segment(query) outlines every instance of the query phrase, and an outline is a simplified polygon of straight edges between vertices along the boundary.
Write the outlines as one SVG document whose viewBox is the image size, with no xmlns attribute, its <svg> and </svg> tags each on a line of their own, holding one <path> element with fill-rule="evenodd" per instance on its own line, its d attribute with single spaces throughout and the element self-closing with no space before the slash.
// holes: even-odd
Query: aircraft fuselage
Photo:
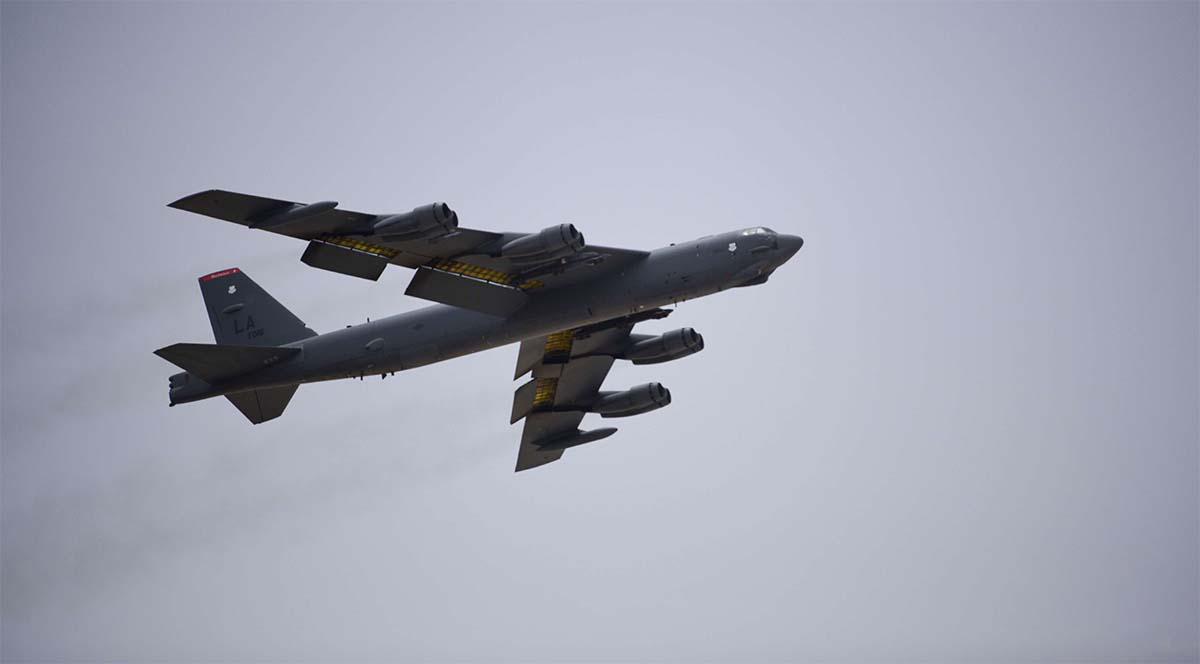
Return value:
<svg viewBox="0 0 1200 664">
<path fill-rule="evenodd" d="M 314 336 L 286 345 L 301 351 L 293 357 L 243 377 L 213 385 L 197 380 L 189 381 L 186 389 L 172 397 L 174 405 L 250 389 L 394 373 L 564 330 L 594 324 L 719 292 L 729 288 L 762 283 L 770 273 L 793 256 L 803 243 L 799 237 L 750 228 L 659 248 L 612 277 L 571 287 L 564 287 L 533 295 L 526 306 L 506 318 L 446 305 L 435 305 Z"/>
</svg>

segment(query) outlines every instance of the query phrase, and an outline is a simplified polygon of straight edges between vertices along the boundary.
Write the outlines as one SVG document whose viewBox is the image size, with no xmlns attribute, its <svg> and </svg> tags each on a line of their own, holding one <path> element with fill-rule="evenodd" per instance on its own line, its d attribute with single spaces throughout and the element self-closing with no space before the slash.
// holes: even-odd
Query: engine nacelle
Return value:
<svg viewBox="0 0 1200 664">
<path fill-rule="evenodd" d="M 442 236 L 455 232 L 458 226 L 457 214 L 445 203 L 435 203 L 414 208 L 411 212 L 388 216 L 373 223 L 374 234 L 387 236 L 391 239 L 420 239 L 429 237 Z"/>
<path fill-rule="evenodd" d="M 624 417 L 640 414 L 661 408 L 671 403 L 671 396 L 669 390 L 659 383 L 646 383 L 622 392 L 601 392 L 588 411 L 597 413 L 605 417 Z"/>
<path fill-rule="evenodd" d="M 658 336 L 636 340 L 622 355 L 622 359 L 630 360 L 636 365 L 660 363 L 677 359 L 699 352 L 704 348 L 703 337 L 691 327 L 671 331 Z"/>
<path fill-rule="evenodd" d="M 519 260 L 546 260 L 578 253 L 585 245 L 584 236 L 571 224 L 560 224 L 513 240 L 502 246 L 499 252 L 501 257 Z"/>
</svg>

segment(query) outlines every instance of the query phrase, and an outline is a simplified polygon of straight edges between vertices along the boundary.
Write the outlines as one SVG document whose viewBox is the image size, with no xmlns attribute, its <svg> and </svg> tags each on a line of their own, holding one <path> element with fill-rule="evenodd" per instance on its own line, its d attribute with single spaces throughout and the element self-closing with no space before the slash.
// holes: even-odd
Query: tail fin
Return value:
<svg viewBox="0 0 1200 664">
<path fill-rule="evenodd" d="M 211 386 L 226 380 L 246 375 L 300 354 L 299 348 L 218 345 L 179 343 L 154 351 L 158 355 L 184 369 L 185 373 L 175 374 L 169 378 L 169 396 L 171 405 L 193 401 L 221 394 Z M 297 388 L 297 384 L 257 388 L 225 395 L 228 400 L 253 423 L 257 424 L 281 416 Z"/>
<path fill-rule="evenodd" d="M 175 344 L 155 351 L 158 355 L 184 369 L 185 373 L 170 377 L 170 405 L 199 400 L 222 394 L 221 382 L 260 370 L 298 355 L 300 350 L 282 345 L 315 336 L 314 332 L 239 269 L 231 268 L 200 277 L 199 284 L 217 344 Z M 281 416 L 297 388 L 297 384 L 253 389 L 224 395 L 253 423 L 257 424 Z"/>
<path fill-rule="evenodd" d="M 231 268 L 200 277 L 199 284 L 217 343 L 224 345 L 263 346 L 279 346 L 313 336 L 314 332 L 238 268 Z"/>
</svg>

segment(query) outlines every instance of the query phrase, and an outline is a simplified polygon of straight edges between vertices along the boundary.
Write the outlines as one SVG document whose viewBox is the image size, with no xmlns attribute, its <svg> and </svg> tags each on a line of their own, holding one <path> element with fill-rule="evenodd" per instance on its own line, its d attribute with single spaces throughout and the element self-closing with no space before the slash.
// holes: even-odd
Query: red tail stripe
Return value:
<svg viewBox="0 0 1200 664">
<path fill-rule="evenodd" d="M 236 267 L 216 272 L 200 277 L 200 282 L 205 282 L 235 274 L 240 272 L 239 268 Z"/>
</svg>

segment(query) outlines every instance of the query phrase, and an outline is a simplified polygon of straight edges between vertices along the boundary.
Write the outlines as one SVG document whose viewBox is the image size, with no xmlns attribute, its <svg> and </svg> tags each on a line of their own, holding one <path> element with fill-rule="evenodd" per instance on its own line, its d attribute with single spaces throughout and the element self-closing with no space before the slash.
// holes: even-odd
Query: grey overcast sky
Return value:
<svg viewBox="0 0 1200 664">
<path fill-rule="evenodd" d="M 7 661 L 707 660 L 1196 661 L 1200 618 L 1198 396 L 1198 181 L 1200 177 L 1198 3 L 720 4 L 1 4 L 2 490 L 0 655 Z M 297 242 L 165 208 L 180 195 L 215 187 L 385 212 L 445 199 L 471 227 L 529 231 L 571 220 L 595 243 L 647 248 L 759 223 L 806 237 L 806 248 L 765 285 L 687 303 L 649 331 L 694 325 L 708 340 L 705 353 L 667 365 L 616 368 L 607 386 L 662 380 L 675 394 L 670 408 L 620 422 L 618 436 L 569 452 L 563 462 L 514 476 L 518 428 L 508 426 L 513 346 L 379 380 L 302 386 L 284 418 L 253 428 L 223 399 L 167 409 L 168 364 L 150 353 L 173 341 L 212 341 L 195 277 L 238 265 L 318 331 L 416 308 L 399 269 L 373 284 L 304 267 Z"/>
</svg>

